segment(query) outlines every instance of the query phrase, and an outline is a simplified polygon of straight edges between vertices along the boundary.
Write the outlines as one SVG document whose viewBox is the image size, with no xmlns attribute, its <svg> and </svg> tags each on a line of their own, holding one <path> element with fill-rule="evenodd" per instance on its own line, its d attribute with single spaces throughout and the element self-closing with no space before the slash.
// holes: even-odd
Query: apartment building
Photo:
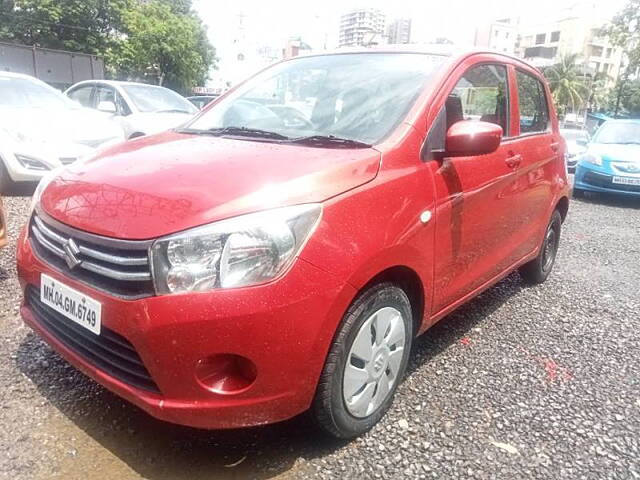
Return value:
<svg viewBox="0 0 640 480">
<path fill-rule="evenodd" d="M 514 18 L 506 18 L 491 22 L 476 29 L 474 44 L 475 46 L 495 51 L 512 55 L 516 53 L 516 49 L 518 37 L 518 21 Z"/>
<path fill-rule="evenodd" d="M 601 34 L 601 29 L 609 19 L 598 15 L 598 3 L 592 2 L 580 2 L 563 11 L 559 19 L 552 21 L 521 27 L 519 40 L 516 53 L 538 67 L 543 67 L 557 63 L 562 55 L 576 54 L 585 74 L 593 75 L 598 74 L 606 76 L 609 86 L 614 84 L 620 73 L 623 54 L 622 49 L 614 46 L 609 39 Z"/>
<path fill-rule="evenodd" d="M 339 47 L 352 46 L 367 46 L 385 43 L 385 24 L 386 20 L 385 15 L 381 10 L 371 8 L 359 9 L 349 11 L 341 16 L 339 35 Z"/>
<path fill-rule="evenodd" d="M 411 42 L 411 26 L 412 24 L 411 19 L 405 18 L 399 18 L 401 19 L 396 19 L 390 23 L 387 31 L 388 43 L 391 44 L 407 44 Z"/>
</svg>

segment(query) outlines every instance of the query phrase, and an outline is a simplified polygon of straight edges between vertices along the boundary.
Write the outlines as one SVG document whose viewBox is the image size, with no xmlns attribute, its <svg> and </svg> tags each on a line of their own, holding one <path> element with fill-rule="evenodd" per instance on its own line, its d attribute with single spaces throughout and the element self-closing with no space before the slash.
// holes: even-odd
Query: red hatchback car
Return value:
<svg viewBox="0 0 640 480">
<path fill-rule="evenodd" d="M 542 283 L 553 268 L 562 222 L 568 211 L 568 186 L 564 163 L 564 148 L 548 88 L 539 72 L 520 60 L 492 53 L 447 54 L 415 51 L 371 50 L 294 58 L 269 67 L 214 102 L 183 128 L 113 146 L 90 160 L 49 175 L 35 192 L 34 211 L 18 245 L 18 268 L 24 295 L 22 318 L 71 363 L 109 389 L 162 420 L 204 428 L 234 428 L 280 421 L 310 409 L 321 427 L 337 437 L 355 437 L 372 427 L 385 413 L 406 367 L 414 338 L 457 307 L 518 268 L 525 282 Z"/>
</svg>

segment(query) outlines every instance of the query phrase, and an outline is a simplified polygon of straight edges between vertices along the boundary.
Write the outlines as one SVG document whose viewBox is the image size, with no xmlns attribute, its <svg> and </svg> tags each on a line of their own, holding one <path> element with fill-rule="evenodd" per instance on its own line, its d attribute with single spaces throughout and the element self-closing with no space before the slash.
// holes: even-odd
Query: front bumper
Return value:
<svg viewBox="0 0 640 480">
<path fill-rule="evenodd" d="M 22 288 L 39 287 L 41 273 L 46 274 L 102 303 L 102 325 L 123 337 L 133 345 L 161 393 L 139 389 L 108 374 L 62 343 L 38 321 L 30 307 L 25 302 L 21 309 L 22 318 L 69 362 L 107 388 L 162 420 L 202 428 L 232 428 L 276 422 L 296 415 L 309 407 L 334 332 L 355 291 L 329 274 L 298 258 L 288 273 L 272 283 L 255 287 L 216 291 L 205 293 L 152 297 L 132 301 L 112 297 L 71 279 L 45 264 L 32 252 L 30 243 L 23 232 L 18 244 L 18 272 Z M 216 354 L 234 354 L 248 359 L 256 366 L 257 376 L 249 387 L 236 393 L 216 393 L 203 387 L 196 377 L 196 367 L 201 359 Z"/>
<path fill-rule="evenodd" d="M 578 163 L 574 179 L 574 190 L 588 191 L 595 192 L 627 195 L 632 196 L 640 196 L 640 186 L 636 186 L 619 184 L 615 184 L 611 181 L 614 175 L 603 170 L 588 168 Z M 625 175 L 616 175 L 620 177 Z"/>
</svg>

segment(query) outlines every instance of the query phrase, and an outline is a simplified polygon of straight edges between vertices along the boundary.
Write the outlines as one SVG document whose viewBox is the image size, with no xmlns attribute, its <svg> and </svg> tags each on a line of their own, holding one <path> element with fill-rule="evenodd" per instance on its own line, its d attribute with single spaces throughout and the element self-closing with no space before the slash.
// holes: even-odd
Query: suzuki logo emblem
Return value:
<svg viewBox="0 0 640 480">
<path fill-rule="evenodd" d="M 80 253 L 80 249 L 72 238 L 69 238 L 63 245 L 64 254 L 64 258 L 69 268 L 74 269 L 83 262 L 77 258 Z"/>
</svg>

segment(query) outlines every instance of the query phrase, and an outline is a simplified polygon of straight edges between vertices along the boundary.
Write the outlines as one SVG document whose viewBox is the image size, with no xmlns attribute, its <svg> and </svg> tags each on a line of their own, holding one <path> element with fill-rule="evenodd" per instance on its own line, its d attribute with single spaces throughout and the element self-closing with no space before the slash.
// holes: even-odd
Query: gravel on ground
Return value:
<svg viewBox="0 0 640 480">
<path fill-rule="evenodd" d="M 0 254 L 0 477 L 10 479 L 112 479 L 315 478 L 614 479 L 640 478 L 640 360 L 638 340 L 640 329 L 640 202 L 597 197 L 572 201 L 555 270 L 545 285 L 527 288 L 515 273 L 433 327 L 416 342 L 408 373 L 386 418 L 369 433 L 353 442 L 339 442 L 319 436 L 305 415 L 280 424 L 243 430 L 211 432 L 172 425 L 155 420 L 77 372 L 25 326 L 19 318 L 20 289 L 16 279 L 14 251 L 17 233 L 28 217 L 28 198 L 5 198 L 11 243 Z"/>
</svg>

